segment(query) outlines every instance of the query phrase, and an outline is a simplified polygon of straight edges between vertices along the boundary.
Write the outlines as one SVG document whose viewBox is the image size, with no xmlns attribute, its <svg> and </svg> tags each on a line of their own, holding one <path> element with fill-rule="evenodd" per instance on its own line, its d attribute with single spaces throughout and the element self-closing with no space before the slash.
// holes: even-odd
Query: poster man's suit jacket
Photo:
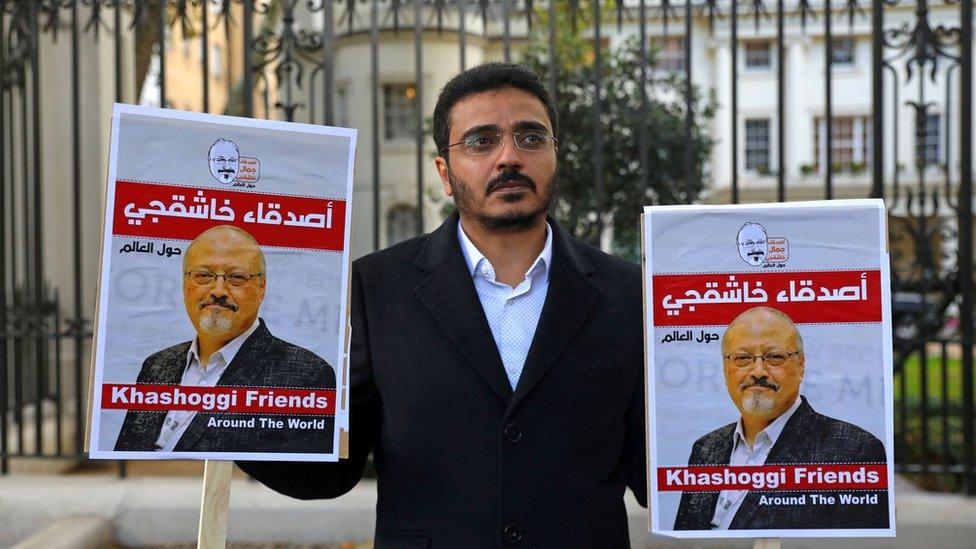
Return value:
<svg viewBox="0 0 976 549">
<path fill-rule="evenodd" d="M 750 491 L 745 496 L 730 525 L 730 529 L 862 528 L 888 528 L 888 499 L 885 491 L 807 492 L 807 505 L 760 505 L 760 497 L 764 494 L 770 496 L 797 496 L 804 492 Z M 801 396 L 801 404 L 787 422 L 766 460 L 766 464 L 795 464 L 886 463 L 885 447 L 875 436 L 856 426 L 818 413 L 810 406 L 805 397 Z M 686 492 L 682 495 L 674 527 L 675 530 L 709 530 L 720 492 Z M 731 457 L 736 424 L 732 423 L 703 436 L 694 444 L 688 465 L 727 465 Z M 838 498 L 839 493 L 877 495 L 877 503 L 861 505 L 842 504 Z M 814 505 L 809 497 L 810 493 L 835 497 L 836 505 Z"/>
<path fill-rule="evenodd" d="M 241 463 L 242 468 L 277 491 L 300 498 L 336 497 L 359 481 L 368 452 L 374 448 L 378 480 L 376 547 L 500 547 L 624 547 L 629 545 L 623 494 L 628 484 L 640 502 L 646 503 L 641 286 L 639 267 L 607 255 L 568 236 L 552 219 L 553 249 L 547 298 L 517 388 L 512 390 L 457 239 L 456 214 L 434 232 L 362 258 L 353 264 L 352 299 L 351 458 L 340 464 Z"/>
<path fill-rule="evenodd" d="M 268 387 L 335 388 L 335 372 L 326 361 L 306 349 L 281 340 L 270 333 L 262 319 L 259 326 L 247 339 L 219 379 L 217 386 Z M 274 416 L 275 419 L 302 418 L 326 419 L 323 429 L 261 428 L 206 426 L 210 419 L 242 419 L 268 417 L 251 414 L 228 414 L 199 412 L 193 419 L 175 447 L 173 451 L 210 452 L 331 452 L 334 416 Z M 164 422 L 167 411 L 128 411 L 115 446 L 116 451 L 152 451 Z M 145 360 L 137 379 L 137 384 L 180 384 L 186 365 L 186 356 L 191 342 L 184 342 L 155 353 Z"/>
</svg>

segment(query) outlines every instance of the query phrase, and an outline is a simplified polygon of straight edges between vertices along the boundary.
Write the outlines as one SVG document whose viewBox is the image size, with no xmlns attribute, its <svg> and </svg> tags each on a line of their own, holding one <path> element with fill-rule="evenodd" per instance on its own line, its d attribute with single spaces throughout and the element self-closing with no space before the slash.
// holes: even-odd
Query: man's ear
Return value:
<svg viewBox="0 0 976 549">
<path fill-rule="evenodd" d="M 453 196 L 453 191 L 450 182 L 450 171 L 447 159 L 442 156 L 437 156 L 435 159 L 435 164 L 439 176 L 442 181 L 443 191 L 446 196 L 451 197 Z"/>
</svg>

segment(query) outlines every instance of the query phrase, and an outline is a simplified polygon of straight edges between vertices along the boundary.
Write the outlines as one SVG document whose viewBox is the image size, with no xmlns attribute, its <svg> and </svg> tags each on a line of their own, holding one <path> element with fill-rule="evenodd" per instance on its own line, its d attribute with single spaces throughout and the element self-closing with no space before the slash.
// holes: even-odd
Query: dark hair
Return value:
<svg viewBox="0 0 976 549">
<path fill-rule="evenodd" d="M 433 136 L 437 150 L 446 157 L 451 125 L 450 114 L 454 105 L 461 100 L 470 95 L 486 91 L 498 90 L 509 87 L 525 91 L 535 96 L 545 106 L 554 135 L 557 131 L 558 121 L 554 103 L 538 76 L 522 65 L 511 63 L 494 62 L 482 64 L 462 72 L 450 80 L 440 92 L 434 111 L 432 124 Z"/>
</svg>

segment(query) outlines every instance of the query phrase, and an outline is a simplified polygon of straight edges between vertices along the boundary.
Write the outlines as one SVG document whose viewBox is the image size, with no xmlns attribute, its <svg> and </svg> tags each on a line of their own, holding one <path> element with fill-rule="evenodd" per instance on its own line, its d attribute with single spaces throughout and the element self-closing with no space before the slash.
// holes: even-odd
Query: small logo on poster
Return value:
<svg viewBox="0 0 976 549">
<path fill-rule="evenodd" d="M 215 179 L 221 183 L 242 187 L 253 188 L 255 182 L 260 178 L 260 162 L 255 158 L 240 156 L 239 148 L 234 142 L 220 137 L 211 145 L 208 156 L 210 172 Z"/>
<path fill-rule="evenodd" d="M 784 237 L 768 237 L 764 226 L 754 222 L 747 222 L 739 228 L 736 237 L 736 243 L 739 256 L 744 262 L 754 267 L 775 267 L 782 266 L 789 259 L 789 241 Z"/>
</svg>

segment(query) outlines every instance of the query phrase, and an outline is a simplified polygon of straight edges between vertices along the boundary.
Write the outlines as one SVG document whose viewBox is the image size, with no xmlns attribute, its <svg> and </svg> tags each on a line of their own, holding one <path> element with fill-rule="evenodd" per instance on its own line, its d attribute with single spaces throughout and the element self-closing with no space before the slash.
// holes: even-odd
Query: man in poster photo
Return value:
<svg viewBox="0 0 976 549">
<path fill-rule="evenodd" d="M 159 351 L 145 360 L 137 379 L 137 384 L 174 384 L 196 386 L 335 388 L 335 372 L 327 362 L 310 351 L 274 337 L 258 314 L 265 294 L 267 275 L 264 256 L 258 244 L 250 234 L 237 227 L 222 225 L 207 229 L 189 244 L 183 257 L 183 293 L 186 312 L 196 331 L 196 338 Z M 116 451 L 211 452 L 331 452 L 334 417 L 296 416 L 306 419 L 325 419 L 309 428 L 264 428 L 246 423 L 255 415 L 182 411 L 128 411 L 115 446 Z"/>
<path fill-rule="evenodd" d="M 741 415 L 738 421 L 718 429 L 698 439 L 692 447 L 689 466 L 722 465 L 886 463 L 885 450 L 880 440 L 860 427 L 817 413 L 800 391 L 805 369 L 802 338 L 793 321 L 781 311 L 766 307 L 755 307 L 740 314 L 728 327 L 722 341 L 723 368 L 727 391 Z M 888 528 L 887 491 L 857 492 L 878 497 L 865 504 L 816 504 L 764 504 L 761 491 L 725 490 L 718 492 L 683 492 L 674 526 L 675 530 L 832 528 Z M 797 495 L 793 493 L 765 492 L 766 495 Z"/>
</svg>

